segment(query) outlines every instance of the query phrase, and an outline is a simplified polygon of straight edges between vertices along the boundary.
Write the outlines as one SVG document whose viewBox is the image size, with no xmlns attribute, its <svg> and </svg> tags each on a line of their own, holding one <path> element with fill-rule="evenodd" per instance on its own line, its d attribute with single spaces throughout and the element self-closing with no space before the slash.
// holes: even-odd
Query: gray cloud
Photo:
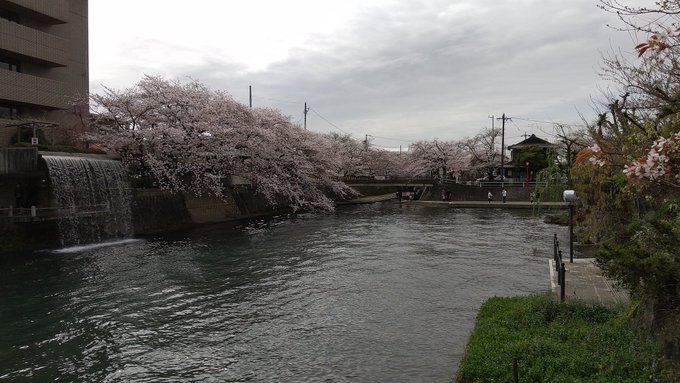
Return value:
<svg viewBox="0 0 680 383">
<path fill-rule="evenodd" d="M 190 76 L 212 87 L 225 90 L 245 104 L 248 100 L 248 86 L 252 84 L 254 105 L 280 108 L 296 121 L 301 120 L 305 100 L 315 111 L 308 115 L 308 127 L 320 131 L 338 131 L 316 113 L 357 138 L 369 134 L 412 141 L 420 139 L 457 139 L 476 134 L 483 127 L 490 126 L 489 114 L 499 115 L 504 112 L 512 116 L 577 123 L 581 120 L 577 112 L 590 113 L 590 99 L 604 86 L 598 74 L 602 53 L 621 46 L 624 51 L 631 51 L 635 43 L 630 37 L 605 26 L 616 21 L 612 16 L 596 8 L 596 0 L 455 1 L 394 1 L 391 6 L 361 8 L 344 28 L 331 35 L 313 35 L 304 44 L 289 51 L 287 58 L 260 71 L 248 72 L 241 66 L 223 61 L 220 57 L 158 41 L 131 41 L 129 50 L 143 59 L 127 62 L 119 69 L 120 76 L 134 82 L 144 73 L 159 74 L 173 78 Z M 164 62 L 160 65 L 144 58 L 144 52 L 175 50 L 194 57 L 193 63 Z M 516 121 L 511 134 L 517 135 L 534 128 L 525 122 Z M 384 141 L 379 144 L 395 146 L 395 142 Z"/>
</svg>

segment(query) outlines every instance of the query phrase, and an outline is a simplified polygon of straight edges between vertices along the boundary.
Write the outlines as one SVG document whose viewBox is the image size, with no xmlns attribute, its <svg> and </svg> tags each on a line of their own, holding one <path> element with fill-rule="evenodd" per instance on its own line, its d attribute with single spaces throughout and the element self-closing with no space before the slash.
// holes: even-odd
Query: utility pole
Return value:
<svg viewBox="0 0 680 383">
<path fill-rule="evenodd" d="M 506 116 L 504 112 L 501 118 L 498 118 L 502 120 L 502 132 L 501 153 L 501 183 L 503 183 L 504 179 L 504 132 L 505 124 L 506 120 L 511 120 L 511 118 L 507 117 Z"/>
<path fill-rule="evenodd" d="M 365 137 L 365 148 L 367 152 L 369 148 L 369 143 L 368 138 L 369 136 L 373 137 L 372 135 L 366 134 Z"/>
<path fill-rule="evenodd" d="M 252 86 L 249 86 L 249 105 L 251 109 L 252 107 Z"/>
<path fill-rule="evenodd" d="M 309 107 L 307 107 L 307 103 L 305 101 L 304 108 L 304 128 L 306 131 L 307 123 L 307 114 L 309 110 Z"/>
<path fill-rule="evenodd" d="M 490 118 L 492 122 L 491 143 L 493 150 L 494 152 L 495 150 L 495 133 L 494 124 L 495 116 L 493 115 L 491 115 L 487 117 Z M 493 174 L 492 170 L 488 175 L 491 179 L 493 175 Z"/>
</svg>

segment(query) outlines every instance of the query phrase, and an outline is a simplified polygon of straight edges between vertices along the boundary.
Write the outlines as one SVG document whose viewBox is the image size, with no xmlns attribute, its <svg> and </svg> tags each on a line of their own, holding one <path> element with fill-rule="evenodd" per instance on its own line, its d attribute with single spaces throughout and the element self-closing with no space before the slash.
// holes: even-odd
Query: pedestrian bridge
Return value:
<svg viewBox="0 0 680 383">
<path fill-rule="evenodd" d="M 525 182 L 521 180 L 509 179 L 502 181 L 457 181 L 453 179 L 435 179 L 431 177 L 416 178 L 400 177 L 382 177 L 378 176 L 370 177 L 346 177 L 342 179 L 345 184 L 352 186 L 384 186 L 419 187 L 434 186 L 435 184 L 457 186 L 470 186 L 492 188 L 516 188 L 525 187 L 533 188 L 537 186 L 546 186 L 547 182 Z"/>
<path fill-rule="evenodd" d="M 342 179 L 344 183 L 350 186 L 389 186 L 412 187 L 433 187 L 436 183 L 434 179 L 430 178 L 407 178 L 385 177 L 351 177 Z"/>
</svg>

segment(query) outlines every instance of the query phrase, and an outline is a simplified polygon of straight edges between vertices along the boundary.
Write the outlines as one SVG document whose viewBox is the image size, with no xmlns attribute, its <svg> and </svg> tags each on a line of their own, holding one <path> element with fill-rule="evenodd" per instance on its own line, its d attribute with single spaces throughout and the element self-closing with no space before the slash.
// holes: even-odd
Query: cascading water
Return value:
<svg viewBox="0 0 680 383">
<path fill-rule="evenodd" d="M 58 208 L 61 246 L 69 246 L 96 243 L 114 239 L 129 238 L 132 234 L 132 225 L 130 201 L 130 190 L 124 168 L 120 162 L 111 160 L 61 156 L 44 155 L 48 169 L 51 186 L 53 205 Z"/>
</svg>

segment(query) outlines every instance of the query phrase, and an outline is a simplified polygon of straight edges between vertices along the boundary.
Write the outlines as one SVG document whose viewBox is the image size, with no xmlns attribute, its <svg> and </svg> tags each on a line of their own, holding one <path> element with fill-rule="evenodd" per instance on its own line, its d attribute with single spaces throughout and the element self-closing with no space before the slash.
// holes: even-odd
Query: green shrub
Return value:
<svg viewBox="0 0 680 383">
<path fill-rule="evenodd" d="M 491 298 L 480 309 L 477 325 L 470 338 L 465 355 L 456 374 L 456 381 L 460 383 L 477 382 L 513 382 L 513 360 L 517 365 L 521 382 L 672 382 L 672 373 L 660 369 L 660 350 L 654 343 L 637 339 L 622 318 L 624 310 L 578 304 L 558 304 L 548 294 L 533 297 Z"/>
</svg>

